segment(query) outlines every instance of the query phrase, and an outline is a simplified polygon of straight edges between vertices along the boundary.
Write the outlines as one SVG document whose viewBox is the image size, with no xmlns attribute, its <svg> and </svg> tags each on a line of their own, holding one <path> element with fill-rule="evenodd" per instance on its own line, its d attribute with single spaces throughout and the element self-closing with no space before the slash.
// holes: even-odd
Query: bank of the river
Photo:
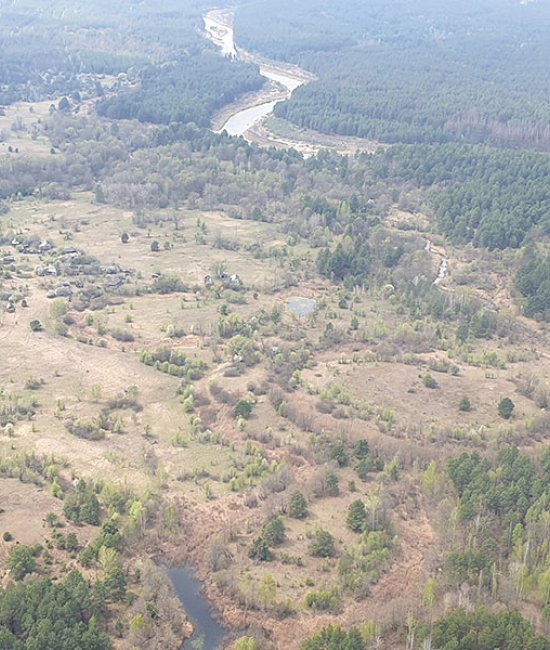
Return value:
<svg viewBox="0 0 550 650">
<path fill-rule="evenodd" d="M 228 57 L 235 58 L 258 65 L 260 74 L 266 78 L 267 83 L 261 91 L 245 95 L 236 102 L 226 107 L 216 114 L 212 121 L 213 130 L 217 132 L 226 131 L 231 135 L 245 135 L 249 129 L 271 113 L 277 102 L 289 99 L 293 91 L 301 85 L 313 79 L 313 75 L 299 67 L 274 61 L 246 52 L 237 47 L 231 22 L 231 15 L 215 9 L 204 16 L 205 34 L 220 48 L 223 55 Z"/>
<path fill-rule="evenodd" d="M 293 148 L 308 156 L 314 155 L 322 149 L 329 149 L 344 155 L 350 155 L 360 152 L 372 152 L 378 147 L 378 143 L 358 138 L 328 135 L 309 130 L 298 129 L 285 121 L 285 132 L 271 127 L 276 122 L 272 115 L 276 103 L 289 99 L 296 88 L 315 79 L 314 75 L 297 66 L 268 59 L 256 54 L 252 54 L 238 47 L 235 41 L 231 12 L 213 10 L 204 16 L 205 33 L 220 49 L 223 55 L 258 65 L 260 72 L 266 79 L 266 83 L 260 91 L 244 95 L 235 102 L 220 109 L 212 119 L 212 131 L 219 133 L 225 130 L 231 135 L 243 136 L 250 142 L 264 147 Z"/>
</svg>

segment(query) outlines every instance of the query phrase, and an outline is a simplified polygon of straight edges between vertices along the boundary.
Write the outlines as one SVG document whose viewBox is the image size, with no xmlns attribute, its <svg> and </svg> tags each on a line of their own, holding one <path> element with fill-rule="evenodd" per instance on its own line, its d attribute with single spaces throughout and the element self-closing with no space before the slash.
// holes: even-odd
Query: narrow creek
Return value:
<svg viewBox="0 0 550 650">
<path fill-rule="evenodd" d="M 240 136 L 272 112 L 279 99 L 275 101 L 270 101 L 248 106 L 231 115 L 216 132 L 221 133 L 224 129 L 229 135 Z M 206 35 L 220 48 L 223 55 L 232 58 L 238 58 L 239 54 L 235 42 L 234 31 L 217 12 L 213 11 L 203 17 Z M 283 65 L 276 62 L 269 66 L 258 61 L 260 74 L 267 79 L 278 84 L 285 91 L 286 99 L 290 98 L 293 91 L 305 82 L 306 75 L 302 78 L 287 73 L 279 67 Z"/>
<path fill-rule="evenodd" d="M 228 629 L 224 628 L 216 617 L 202 590 L 202 583 L 197 579 L 193 568 L 188 566 L 177 568 L 168 569 L 168 575 L 172 582 L 175 592 L 181 603 L 183 608 L 192 624 L 194 629 L 192 637 L 184 642 L 181 650 L 219 650 L 229 633 Z"/>
</svg>

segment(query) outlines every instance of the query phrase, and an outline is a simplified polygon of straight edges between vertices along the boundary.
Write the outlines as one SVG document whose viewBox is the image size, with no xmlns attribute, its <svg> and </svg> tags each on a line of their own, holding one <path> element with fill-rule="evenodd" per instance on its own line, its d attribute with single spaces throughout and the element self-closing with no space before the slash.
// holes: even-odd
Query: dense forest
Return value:
<svg viewBox="0 0 550 650">
<path fill-rule="evenodd" d="M 281 2 L 276 5 L 263 1 L 247 4 L 236 12 L 237 37 L 244 47 L 299 64 L 317 75 L 318 80 L 297 89 L 290 101 L 276 106 L 276 114 L 298 125 L 329 133 L 363 137 L 385 142 L 437 142 L 458 141 L 483 142 L 511 146 L 526 145 L 547 150 L 550 145 L 549 117 L 545 99 L 548 90 L 544 64 L 548 56 L 548 43 L 544 35 L 550 20 L 547 6 L 542 3 L 525 4 L 488 0 L 442 6 L 429 0 L 392 3 L 391 9 L 383 2 L 332 2 L 317 0 L 306 3 Z"/>
<path fill-rule="evenodd" d="M 57 584 L 46 578 L 19 585 L 11 584 L 0 592 L 0 647 L 11 650 L 73 650 L 77 648 L 84 650 L 111 650 L 112 645 L 108 637 L 98 625 L 98 620 L 101 616 L 101 604 L 79 572 L 73 571 L 66 579 Z"/>
<path fill-rule="evenodd" d="M 122 92 L 112 97 L 104 99 L 97 104 L 97 111 L 100 115 L 115 119 L 137 119 L 142 122 L 166 124 L 173 122 L 177 122 L 186 124 L 192 122 L 204 127 L 209 125 L 212 114 L 218 109 L 233 101 L 243 93 L 259 89 L 264 82 L 255 67 L 244 63 L 222 59 L 216 53 L 205 51 L 194 56 L 182 58 L 168 66 L 143 68 L 138 75 L 139 88 Z"/>
<path fill-rule="evenodd" d="M 428 203 L 435 213 L 440 229 L 451 241 L 462 244 L 472 241 L 475 245 L 495 249 L 521 246 L 526 236 L 536 225 L 538 234 L 549 234 L 550 200 L 546 191 L 550 178 L 550 162 L 546 155 L 527 151 L 509 151 L 480 146 L 447 144 L 443 145 L 394 146 L 378 154 L 374 161 L 378 176 L 424 188 L 429 191 Z"/>
</svg>

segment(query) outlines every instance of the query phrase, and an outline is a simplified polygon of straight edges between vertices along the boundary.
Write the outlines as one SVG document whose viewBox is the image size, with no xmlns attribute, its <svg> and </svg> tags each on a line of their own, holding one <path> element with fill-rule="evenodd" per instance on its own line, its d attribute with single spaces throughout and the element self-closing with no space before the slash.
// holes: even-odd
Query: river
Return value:
<svg viewBox="0 0 550 650">
<path fill-rule="evenodd" d="M 168 570 L 168 574 L 183 608 L 192 624 L 194 629 L 192 637 L 185 642 L 180 650 L 193 650 L 198 647 L 202 650 L 219 650 L 224 640 L 228 635 L 228 630 L 223 628 L 215 616 L 211 607 L 202 590 L 202 584 L 196 577 L 193 569 L 188 566 L 180 568 L 173 568 Z"/>
<path fill-rule="evenodd" d="M 278 100 L 263 102 L 245 107 L 230 116 L 216 132 L 220 133 L 225 130 L 229 135 L 240 136 L 272 112 L 277 102 L 282 100 Z M 228 19 L 217 11 L 213 11 L 204 16 L 205 31 L 208 37 L 220 48 L 223 55 L 232 58 L 239 58 L 239 52 L 235 43 L 234 30 L 228 24 Z M 307 80 L 307 72 L 295 74 L 288 73 L 282 68 L 283 64 L 274 63 L 266 64 L 259 61 L 255 61 L 253 56 L 247 54 L 247 60 L 259 63 L 259 70 L 261 75 L 278 85 L 284 93 L 284 99 L 290 98 L 292 92 Z"/>
</svg>

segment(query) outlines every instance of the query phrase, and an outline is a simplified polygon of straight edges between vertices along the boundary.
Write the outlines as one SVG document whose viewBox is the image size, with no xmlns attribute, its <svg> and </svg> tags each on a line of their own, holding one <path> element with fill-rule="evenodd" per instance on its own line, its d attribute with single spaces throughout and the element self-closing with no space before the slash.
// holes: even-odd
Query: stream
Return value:
<svg viewBox="0 0 550 650">
<path fill-rule="evenodd" d="M 202 584 L 196 577 L 193 568 L 189 566 L 179 568 L 172 568 L 168 570 L 168 575 L 174 586 L 174 590 L 194 628 L 193 636 L 184 642 L 181 650 L 218 650 L 230 632 L 220 624 L 202 590 Z"/>
<path fill-rule="evenodd" d="M 249 106 L 231 115 L 217 132 L 221 133 L 224 129 L 229 135 L 240 136 L 272 112 L 277 102 L 282 100 L 276 100 Z M 239 58 L 238 51 L 236 47 L 233 28 L 228 26 L 222 18 L 218 17 L 217 12 L 211 12 L 204 16 L 205 31 L 208 37 L 220 48 L 223 55 L 232 58 Z M 276 83 L 285 89 L 286 99 L 290 98 L 293 91 L 305 82 L 292 74 L 287 74 L 281 69 L 274 70 L 271 66 L 267 66 L 260 63 L 259 68 L 260 74 L 267 79 Z M 274 66 L 279 65 L 274 62 Z"/>
</svg>

